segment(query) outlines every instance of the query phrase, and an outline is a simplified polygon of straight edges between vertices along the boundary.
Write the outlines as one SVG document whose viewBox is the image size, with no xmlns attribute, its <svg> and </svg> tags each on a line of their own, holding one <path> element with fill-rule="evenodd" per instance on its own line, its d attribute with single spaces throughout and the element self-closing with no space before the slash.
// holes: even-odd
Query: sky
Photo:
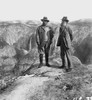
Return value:
<svg viewBox="0 0 92 100">
<path fill-rule="evenodd" d="M 9 21 L 14 20 L 39 20 L 43 18 L 44 16 L 49 17 L 47 18 L 51 21 L 57 22 L 60 22 L 63 16 L 67 16 L 70 21 L 79 20 L 79 19 L 92 18 L 92 11 L 91 13 L 92 7 L 92 0 L 0 0 L 0 21 L 4 21 L 9 20 Z"/>
</svg>

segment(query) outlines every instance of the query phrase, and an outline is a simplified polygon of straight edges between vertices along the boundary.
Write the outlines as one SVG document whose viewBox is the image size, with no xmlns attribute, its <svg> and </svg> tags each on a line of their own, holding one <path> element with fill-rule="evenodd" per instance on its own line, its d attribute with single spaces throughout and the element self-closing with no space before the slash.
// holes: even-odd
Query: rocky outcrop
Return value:
<svg viewBox="0 0 92 100">
<path fill-rule="evenodd" d="M 73 30 L 74 38 L 73 45 L 74 43 L 73 47 L 74 45 L 75 51 L 74 55 L 78 57 L 82 62 L 82 63 L 87 64 L 88 64 L 92 63 L 92 20 L 88 19 L 87 20 L 85 19 L 86 20 L 81 20 L 75 21 L 70 23 Z"/>
<path fill-rule="evenodd" d="M 0 71 L 11 71 L 15 66 L 17 62 L 15 58 L 13 57 L 17 54 L 16 53 L 15 49 L 11 46 L 7 45 L 8 46 L 3 47 L 3 49 L 0 49 L 0 68 L 1 70 Z"/>
<path fill-rule="evenodd" d="M 10 46 L 8 45 L 6 46 L 2 49 L 0 49 L 0 57 L 4 58 L 7 57 L 5 58 L 10 57 L 14 57 L 16 54 L 16 52 L 13 46 Z"/>
<path fill-rule="evenodd" d="M 37 68 L 35 67 L 34 69 L 29 71 L 29 74 L 31 73 L 31 75 L 30 75 L 26 74 L 25 76 L 21 76 L 17 78 L 13 84 L 4 92 L 0 95 L 0 100 L 21 100 L 53 100 L 66 100 L 66 99 L 70 100 L 82 98 L 91 97 L 92 93 L 91 88 L 92 86 L 91 81 L 91 74 L 92 70 L 87 70 L 89 69 L 85 66 L 81 64 L 80 65 L 77 59 L 77 62 L 75 62 L 76 67 L 73 68 L 71 72 L 67 73 L 65 73 L 64 69 L 60 69 L 56 67 L 56 69 L 53 65 L 52 67 L 42 66 L 41 68 Z M 58 59 L 57 63 L 60 64 L 60 62 Z M 56 62 L 53 58 L 53 60 L 55 64 Z M 74 57 L 73 58 L 74 60 Z"/>
<path fill-rule="evenodd" d="M 21 47 L 25 49 L 29 49 L 28 48 L 26 45 L 29 43 L 30 46 L 32 41 L 31 42 L 31 38 L 30 40 L 32 34 L 35 34 L 35 29 L 36 31 L 37 24 L 33 23 L 35 24 L 30 24 L 27 22 L 16 21 L 14 22 L 0 22 L 0 38 L 1 36 L 3 40 L 10 45 L 15 45 L 15 48 L 17 45 L 18 49 L 20 47 L 21 49 Z"/>
<path fill-rule="evenodd" d="M 19 63 L 23 61 L 23 58 L 26 58 L 27 61 L 27 57 L 25 57 L 25 53 L 28 51 L 30 51 L 33 47 L 32 48 L 31 45 L 32 43 L 34 46 L 35 42 L 34 44 L 33 43 L 31 42 L 35 39 L 32 40 L 32 37 L 34 38 L 34 36 L 30 37 L 32 36 L 31 35 L 35 34 L 35 31 L 37 26 L 36 24 L 38 23 L 35 23 L 31 24 L 27 22 L 15 21 L 13 22 L 0 22 L 0 68 L 1 72 L 3 71 L 8 72 L 13 70 L 14 69 L 16 68 L 14 67 L 20 68 L 22 69 L 24 65 L 22 65 Z M 29 64 L 24 61 L 25 62 L 25 66 L 26 66 Z M 22 66 L 22 68 L 20 67 L 18 66 Z M 30 60 L 29 62 L 31 62 Z M 30 65 L 29 66 L 30 68 Z"/>
</svg>

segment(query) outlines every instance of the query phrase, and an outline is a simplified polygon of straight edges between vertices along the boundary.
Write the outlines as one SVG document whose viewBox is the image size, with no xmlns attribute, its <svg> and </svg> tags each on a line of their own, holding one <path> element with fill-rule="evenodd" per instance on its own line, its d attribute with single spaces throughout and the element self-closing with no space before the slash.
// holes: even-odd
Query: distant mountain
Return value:
<svg viewBox="0 0 92 100">
<path fill-rule="evenodd" d="M 81 20 L 77 20 L 69 23 L 72 25 L 81 26 L 88 26 L 92 25 L 92 19 L 79 19 Z"/>
<path fill-rule="evenodd" d="M 87 64 L 88 63 L 92 63 L 92 19 L 86 19 L 82 20 L 78 20 L 70 23 L 71 27 L 72 26 L 74 37 L 74 41 L 75 45 L 74 46 L 75 50 L 75 54 L 83 63 Z"/>
</svg>

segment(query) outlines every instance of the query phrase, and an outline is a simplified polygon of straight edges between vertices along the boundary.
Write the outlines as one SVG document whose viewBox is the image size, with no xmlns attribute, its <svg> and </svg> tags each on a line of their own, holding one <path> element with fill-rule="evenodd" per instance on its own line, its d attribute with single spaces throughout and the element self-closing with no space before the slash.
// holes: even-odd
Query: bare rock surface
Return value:
<svg viewBox="0 0 92 100">
<path fill-rule="evenodd" d="M 39 91 L 46 81 L 49 81 L 54 79 L 54 77 L 56 77 L 60 75 L 64 74 L 62 70 L 57 69 L 53 68 L 49 68 L 45 66 L 43 66 L 43 67 L 36 70 L 33 75 L 29 75 L 21 76 L 15 81 L 13 85 L 14 85 L 14 90 L 12 91 L 7 90 L 7 91 L 6 93 L 1 95 L 0 98 L 0 100 L 5 100 L 3 99 L 8 100 L 31 100 L 30 98 L 38 91 Z M 11 87 L 12 89 L 12 86 Z"/>
<path fill-rule="evenodd" d="M 3 99 L 8 100 L 28 100 L 28 99 L 31 100 L 29 99 L 30 97 L 30 96 L 34 95 L 37 90 L 39 89 L 39 85 L 40 87 L 43 83 L 44 82 L 48 80 L 48 78 L 46 78 L 38 77 L 40 78 L 36 77 L 27 76 L 20 78 L 16 81 L 18 82 L 15 82 L 15 86 L 16 84 L 20 86 L 16 87 L 17 88 L 13 90 L 15 91 L 12 91 L 7 97 L 7 93 L 6 95 L 2 95 L 0 98 L 2 98 L 0 100 L 5 100 Z M 19 85 L 20 84 L 22 85 Z"/>
<path fill-rule="evenodd" d="M 6 45 L 8 46 L 4 46 L 1 50 L 0 48 L 0 68 L 1 70 L 0 71 L 11 71 L 15 66 L 17 62 L 17 60 L 13 57 L 16 55 L 16 51 L 13 46 L 12 46 Z"/>
<path fill-rule="evenodd" d="M 35 67 L 29 71 L 29 74 L 27 74 L 24 76 L 20 76 L 14 81 L 12 85 L 7 88 L 1 95 L 0 93 L 0 100 L 64 100 L 69 99 L 67 100 L 72 100 L 77 97 L 79 97 L 77 98 L 84 97 L 82 98 L 89 96 L 89 98 L 92 94 L 92 78 L 91 80 L 92 74 L 92 70 L 87 70 L 89 69 L 85 66 L 81 64 L 80 64 L 77 59 L 77 62 L 73 64 L 77 66 L 75 67 L 73 67 L 72 71 L 67 73 L 66 73 L 64 69 L 60 69 L 60 68 L 56 66 L 56 67 L 52 65 L 53 66 L 49 67 L 45 66 L 45 65 L 40 68 Z M 56 58 L 58 59 L 58 64 L 60 64 L 59 59 L 60 58 Z M 53 59 L 54 64 L 57 61 Z M 49 62 L 52 63 L 52 62 L 53 61 Z M 36 66 L 35 64 L 34 66 Z M 73 58 L 74 60 L 74 57 Z"/>
<path fill-rule="evenodd" d="M 0 49 L 0 57 L 14 57 L 16 54 L 16 52 L 13 46 L 10 46 L 8 45 L 6 46 L 2 49 Z"/>
</svg>

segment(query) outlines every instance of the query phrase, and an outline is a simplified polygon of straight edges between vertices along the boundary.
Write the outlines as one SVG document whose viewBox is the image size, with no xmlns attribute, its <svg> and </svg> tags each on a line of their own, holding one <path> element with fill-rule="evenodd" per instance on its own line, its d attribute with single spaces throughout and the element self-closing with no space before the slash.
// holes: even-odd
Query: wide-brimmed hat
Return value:
<svg viewBox="0 0 92 100">
<path fill-rule="evenodd" d="M 62 21 L 64 21 L 69 22 L 69 21 L 65 15 L 62 19 Z"/>
<path fill-rule="evenodd" d="M 49 22 L 48 18 L 46 17 L 42 17 L 44 18 L 40 20 L 42 21 L 46 21 Z"/>
</svg>

